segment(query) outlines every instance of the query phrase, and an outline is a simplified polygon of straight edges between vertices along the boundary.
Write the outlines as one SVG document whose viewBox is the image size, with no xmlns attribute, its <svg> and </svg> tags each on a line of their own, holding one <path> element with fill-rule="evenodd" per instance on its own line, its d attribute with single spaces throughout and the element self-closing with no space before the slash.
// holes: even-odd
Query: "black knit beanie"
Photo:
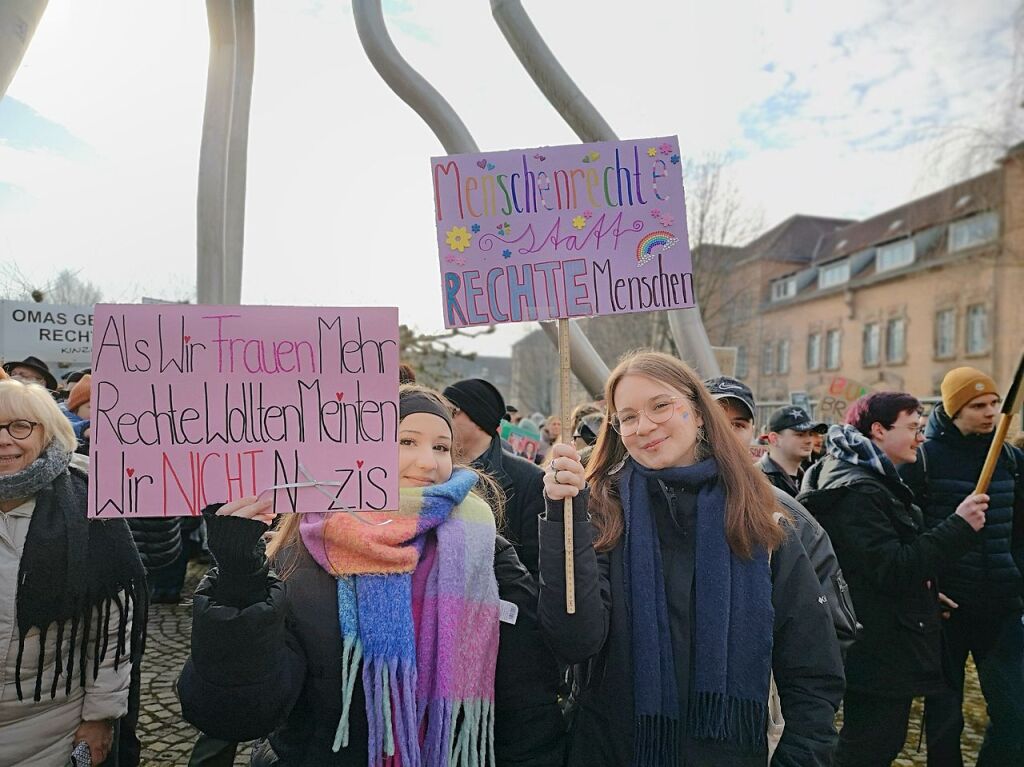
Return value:
<svg viewBox="0 0 1024 767">
<path fill-rule="evenodd" d="M 502 395 L 492 384 L 482 379 L 465 379 L 449 386 L 443 392 L 444 396 L 451 401 L 453 405 L 464 413 L 487 434 L 495 434 L 506 411 Z"/>
</svg>

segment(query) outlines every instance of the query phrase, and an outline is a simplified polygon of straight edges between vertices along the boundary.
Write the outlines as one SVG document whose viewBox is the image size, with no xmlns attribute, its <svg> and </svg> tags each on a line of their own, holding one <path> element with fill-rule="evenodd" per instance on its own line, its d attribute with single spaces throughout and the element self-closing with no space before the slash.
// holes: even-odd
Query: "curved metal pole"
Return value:
<svg viewBox="0 0 1024 767">
<path fill-rule="evenodd" d="M 583 142 L 617 140 L 618 136 L 577 86 L 547 45 L 525 11 L 520 0 L 491 0 L 492 15 L 521 64 L 545 96 Z M 680 354 L 704 377 L 720 376 L 720 368 L 714 354 L 700 315 L 699 306 L 667 312 L 671 332 Z"/>
<path fill-rule="evenodd" d="M 20 64 L 47 5 L 47 0 L 5 0 L 0 6 L 0 99 L 2 99 Z"/>
<path fill-rule="evenodd" d="M 241 299 L 248 130 L 254 67 L 254 0 L 207 0 L 207 8 L 210 44 L 207 90 L 201 147 L 197 204 L 197 299 L 199 304 L 239 304 Z"/>
<path fill-rule="evenodd" d="M 445 98 L 404 59 L 392 41 L 385 24 L 380 0 L 354 0 L 353 7 L 357 31 L 365 52 L 376 70 L 393 91 L 427 123 L 449 154 L 476 153 L 479 149 L 468 129 Z M 594 398 L 600 396 L 609 373 L 608 368 L 575 323 L 570 324 L 570 350 L 573 372 Z M 549 337 L 553 335 L 557 346 L 557 331 L 555 323 L 541 323 Z"/>
</svg>

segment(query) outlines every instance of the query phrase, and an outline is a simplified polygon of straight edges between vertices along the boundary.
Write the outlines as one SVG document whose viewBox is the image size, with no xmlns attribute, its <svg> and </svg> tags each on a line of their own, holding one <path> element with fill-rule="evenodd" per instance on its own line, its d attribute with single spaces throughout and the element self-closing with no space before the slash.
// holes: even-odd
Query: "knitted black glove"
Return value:
<svg viewBox="0 0 1024 767">
<path fill-rule="evenodd" d="M 218 600 L 228 604 L 242 605 L 251 603 L 258 598 L 257 592 L 265 593 L 265 579 L 268 568 L 264 552 L 265 548 L 262 536 L 268 529 L 267 525 L 257 520 L 234 516 L 220 516 L 215 513 L 225 504 L 212 504 L 202 511 L 207 524 L 208 546 L 218 566 Z"/>
</svg>

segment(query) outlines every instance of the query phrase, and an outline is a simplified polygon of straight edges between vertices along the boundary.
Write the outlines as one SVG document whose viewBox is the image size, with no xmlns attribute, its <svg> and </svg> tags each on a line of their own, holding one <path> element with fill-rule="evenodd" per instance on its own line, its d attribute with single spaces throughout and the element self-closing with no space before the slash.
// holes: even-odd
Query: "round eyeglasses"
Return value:
<svg viewBox="0 0 1024 767">
<path fill-rule="evenodd" d="M 40 423 L 22 419 L 18 419 L 5 424 L 0 424 L 0 434 L 6 429 L 12 438 L 20 440 L 28 438 Z"/>
<path fill-rule="evenodd" d="M 630 409 L 619 411 L 611 415 L 609 422 L 613 429 L 621 436 L 626 437 L 633 436 L 639 430 L 641 414 L 645 415 L 652 423 L 659 424 L 668 421 L 672 416 L 684 398 L 678 395 L 674 396 L 665 395 L 652 398 L 638 411 Z"/>
</svg>

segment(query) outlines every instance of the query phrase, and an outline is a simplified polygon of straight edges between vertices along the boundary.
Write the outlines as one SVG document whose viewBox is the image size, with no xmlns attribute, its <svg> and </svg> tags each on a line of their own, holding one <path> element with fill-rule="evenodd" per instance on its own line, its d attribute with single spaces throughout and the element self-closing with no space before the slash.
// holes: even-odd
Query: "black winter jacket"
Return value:
<svg viewBox="0 0 1024 767">
<path fill-rule="evenodd" d="M 792 497 L 796 497 L 800 490 L 800 480 L 802 479 L 803 469 L 799 469 L 796 483 L 785 470 L 771 458 L 769 453 L 765 453 L 757 462 L 758 468 L 762 471 L 773 486 Z"/>
<path fill-rule="evenodd" d="M 1020 609 L 1024 583 L 1021 572 L 1021 548 L 1024 543 L 1024 488 L 1020 474 L 1024 467 L 1024 452 L 1005 444 L 988 490 L 990 501 L 985 523 L 972 549 L 956 562 L 944 568 L 940 574 L 943 593 L 966 609 Z M 940 405 L 933 409 L 926 428 L 926 441 L 919 449 L 917 462 L 901 467 L 900 472 L 922 507 L 926 529 L 934 528 L 955 512 L 958 505 L 973 492 L 994 435 L 963 435 Z"/>
<path fill-rule="evenodd" d="M 536 579 L 538 567 L 537 518 L 544 512 L 543 482 L 544 470 L 527 460 L 503 451 L 500 438 L 494 437 L 488 450 L 471 465 L 487 473 L 501 486 L 505 496 L 505 526 L 501 531 L 515 547 L 519 560 Z"/>
<path fill-rule="evenodd" d="M 335 579 L 320 568 L 302 546 L 284 567 L 292 569 L 283 582 L 269 571 L 259 540 L 265 528 L 261 523 L 234 517 L 208 517 L 209 540 L 220 567 L 209 572 L 196 591 L 193 609 L 192 650 L 177 684 L 184 718 L 209 735 L 232 742 L 266 737 L 267 742 L 254 748 L 253 764 L 262 767 L 366 767 L 367 724 L 361 679 L 357 678 L 350 717 L 350 746 L 334 754 L 331 749 L 341 711 L 341 644 Z M 498 537 L 495 547 L 495 569 L 501 598 L 519 607 L 515 625 L 501 623 L 496 680 L 496 757 L 501 767 L 560 767 L 564 758 L 564 724 L 556 699 L 558 672 L 552 653 L 545 647 L 536 623 L 536 585 L 507 542 Z"/>
<path fill-rule="evenodd" d="M 856 639 L 859 626 L 850 593 L 831 541 L 823 527 L 805 507 L 783 490 L 774 487 L 776 497 L 792 518 L 797 535 L 817 576 L 823 596 L 827 599 L 832 622 L 844 656 L 849 647 Z"/>
<path fill-rule="evenodd" d="M 920 511 L 915 505 L 911 490 L 900 481 L 881 475 L 871 469 L 827 456 L 807 473 L 799 500 L 815 515 L 829 535 L 845 575 L 863 629 L 845 657 L 848 689 L 885 697 L 910 697 L 941 692 L 947 689 L 941 661 L 942 643 L 937 574 L 941 566 L 957 559 L 972 546 L 977 534 L 961 516 L 951 517 L 932 530 L 925 533 Z"/>
<path fill-rule="evenodd" d="M 573 717 L 568 764 L 572 767 L 619 767 L 632 763 L 634 734 L 631 629 L 625 611 L 624 540 L 609 552 L 597 554 L 592 544 L 594 531 L 587 519 L 585 494 L 574 501 L 576 613 L 568 616 L 565 609 L 564 549 L 562 503 L 548 503 L 546 516 L 539 523 L 541 564 L 540 621 L 549 643 L 563 662 L 584 665 L 577 707 Z M 842 663 L 830 616 L 821 603 L 821 591 L 803 548 L 792 531 L 771 560 L 775 617 L 773 667 L 786 723 L 784 733 L 773 759 L 772 765 L 829 765 L 837 741 L 833 720 L 844 691 Z M 666 578 L 681 575 L 691 581 L 694 564 L 693 520 L 696 504 L 666 497 L 654 497 Z M 727 744 L 691 740 L 683 744 L 687 767 L 764 767 L 768 752 L 751 753 Z M 673 648 L 678 654 L 680 641 L 687 645 L 694 629 L 689 588 L 684 584 L 667 591 Z M 676 659 L 679 689 L 692 678 L 693 656 Z M 664 539 L 669 511 L 681 531 L 673 545 Z M 684 611 L 686 626 L 679 625 Z"/>
<path fill-rule="evenodd" d="M 173 563 L 179 557 L 182 547 L 180 518 L 153 518 L 139 517 L 126 520 L 148 574 L 166 567 Z"/>
</svg>

